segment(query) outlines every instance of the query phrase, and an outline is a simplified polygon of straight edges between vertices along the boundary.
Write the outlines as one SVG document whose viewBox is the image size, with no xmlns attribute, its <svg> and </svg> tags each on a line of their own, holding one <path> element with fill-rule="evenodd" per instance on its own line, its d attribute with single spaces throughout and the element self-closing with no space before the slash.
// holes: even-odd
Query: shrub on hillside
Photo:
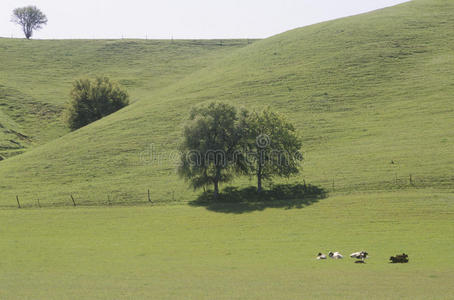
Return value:
<svg viewBox="0 0 454 300">
<path fill-rule="evenodd" d="M 83 79 L 75 81 L 71 93 L 71 100 L 69 103 L 66 113 L 67 125 L 73 130 L 78 129 L 121 109 L 129 104 L 129 97 L 126 91 L 119 87 L 116 83 L 112 83 L 107 77 L 99 77 L 93 80 Z"/>
</svg>

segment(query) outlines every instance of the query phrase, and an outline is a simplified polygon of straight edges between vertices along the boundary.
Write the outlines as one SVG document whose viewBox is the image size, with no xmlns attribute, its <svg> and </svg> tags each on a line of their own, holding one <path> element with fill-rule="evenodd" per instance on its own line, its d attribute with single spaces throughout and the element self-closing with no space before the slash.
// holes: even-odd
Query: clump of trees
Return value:
<svg viewBox="0 0 454 300">
<path fill-rule="evenodd" d="M 299 151 L 302 145 L 294 127 L 284 116 L 269 109 L 251 112 L 245 109 L 239 110 L 230 104 L 213 102 L 207 105 L 199 106 L 192 109 L 183 133 L 183 140 L 180 146 L 181 155 L 178 170 L 179 174 L 188 181 L 195 190 L 212 185 L 214 190 L 214 196 L 217 200 L 219 193 L 219 183 L 231 181 L 236 176 L 244 175 L 257 177 L 257 192 L 262 192 L 262 180 L 270 180 L 274 177 L 288 177 L 299 172 L 300 163 L 304 159 Z"/>
<path fill-rule="evenodd" d="M 121 109 L 129 104 L 129 98 L 128 93 L 117 84 L 112 82 L 106 77 L 99 77 L 93 80 L 85 79 L 76 80 L 73 85 L 73 88 L 71 92 L 71 98 L 66 111 L 66 121 L 71 130 L 76 130 Z"/>
<path fill-rule="evenodd" d="M 21 26 L 25 36 L 28 40 L 32 37 L 34 29 L 35 30 L 41 29 L 43 25 L 47 24 L 48 20 L 44 13 L 35 6 L 25 6 L 27 7 L 17 8 L 13 10 L 12 21 L 13 22 Z"/>
</svg>

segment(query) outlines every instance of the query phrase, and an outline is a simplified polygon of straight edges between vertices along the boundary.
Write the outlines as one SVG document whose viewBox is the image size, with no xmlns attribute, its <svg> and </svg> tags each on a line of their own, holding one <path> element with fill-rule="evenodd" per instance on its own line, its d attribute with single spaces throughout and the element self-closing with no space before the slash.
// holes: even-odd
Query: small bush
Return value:
<svg viewBox="0 0 454 300">
<path fill-rule="evenodd" d="M 71 100 L 68 106 L 66 114 L 66 121 L 71 130 L 76 130 L 121 109 L 129 104 L 129 97 L 126 91 L 119 87 L 116 83 L 112 83 L 107 77 L 99 77 L 94 80 L 82 79 L 75 81 L 71 94 Z"/>
</svg>

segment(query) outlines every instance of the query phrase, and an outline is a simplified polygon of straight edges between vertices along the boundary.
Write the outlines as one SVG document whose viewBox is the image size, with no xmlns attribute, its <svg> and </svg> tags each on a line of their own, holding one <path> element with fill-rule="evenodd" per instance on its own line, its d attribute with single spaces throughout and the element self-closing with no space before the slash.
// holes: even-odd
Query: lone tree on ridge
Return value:
<svg viewBox="0 0 454 300">
<path fill-rule="evenodd" d="M 32 37 L 34 29 L 35 30 L 41 29 L 43 25 L 47 24 L 48 20 L 46 16 L 35 6 L 25 6 L 27 7 L 18 8 L 14 9 L 12 18 L 12 22 L 13 22 L 21 26 L 26 38 L 29 39 Z"/>
</svg>

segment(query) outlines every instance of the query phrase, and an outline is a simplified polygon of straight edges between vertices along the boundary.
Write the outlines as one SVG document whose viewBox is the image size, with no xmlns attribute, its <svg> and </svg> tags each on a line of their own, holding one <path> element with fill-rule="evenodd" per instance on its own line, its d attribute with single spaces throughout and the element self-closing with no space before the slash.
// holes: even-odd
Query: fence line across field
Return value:
<svg viewBox="0 0 454 300">
<path fill-rule="evenodd" d="M 98 37 L 94 36 L 88 37 L 65 37 L 63 38 L 59 37 L 37 38 L 32 38 L 32 40 L 107 40 L 131 40 L 154 41 L 165 41 L 174 42 L 183 41 L 192 42 L 196 45 L 212 45 L 216 44 L 220 46 L 226 46 L 245 45 L 249 44 L 261 39 L 255 38 L 227 38 L 223 39 L 215 38 L 176 38 L 172 36 L 167 38 L 158 38 L 150 36 L 146 33 L 144 36 L 138 37 L 122 35 L 121 36 L 105 38 L 106 37 Z M 25 37 L 18 35 L 11 34 L 11 36 L 4 36 L 0 38 L 9 38 L 19 40 L 25 40 Z"/>
<path fill-rule="evenodd" d="M 54 207 L 71 206 L 75 207 L 84 206 L 125 206 L 147 204 L 151 205 L 182 204 L 193 201 L 193 199 L 186 199 L 177 193 L 175 189 L 170 190 L 166 193 L 166 197 L 162 197 L 162 193 L 158 198 L 153 199 L 153 189 L 151 187 L 143 191 L 143 198 L 130 199 L 131 194 L 120 191 L 107 191 L 104 193 L 76 192 L 65 195 L 58 196 L 58 199 L 68 199 L 65 201 L 54 201 L 46 202 L 46 200 L 38 195 L 35 197 L 27 195 L 27 196 L 18 194 L 13 198 L 15 203 L 9 202 L 11 204 L 0 205 L 0 207 L 7 208 L 17 207 L 18 209 L 31 208 Z M 418 181 L 414 174 L 410 174 L 406 177 L 400 177 L 394 173 L 392 179 L 385 182 L 399 189 L 428 187 L 431 185 L 425 185 L 423 181 Z M 321 188 L 325 187 L 327 192 L 341 192 L 345 190 L 342 184 L 342 176 L 333 176 L 331 180 L 326 180 L 323 182 L 312 183 Z M 361 183 L 356 185 L 359 190 L 369 183 Z M 306 186 L 306 179 L 302 179 L 300 183 Z M 103 193 L 106 201 L 101 201 Z M 271 188 L 274 183 L 270 183 Z M 157 200 L 159 199 L 167 199 L 165 200 Z"/>
</svg>

